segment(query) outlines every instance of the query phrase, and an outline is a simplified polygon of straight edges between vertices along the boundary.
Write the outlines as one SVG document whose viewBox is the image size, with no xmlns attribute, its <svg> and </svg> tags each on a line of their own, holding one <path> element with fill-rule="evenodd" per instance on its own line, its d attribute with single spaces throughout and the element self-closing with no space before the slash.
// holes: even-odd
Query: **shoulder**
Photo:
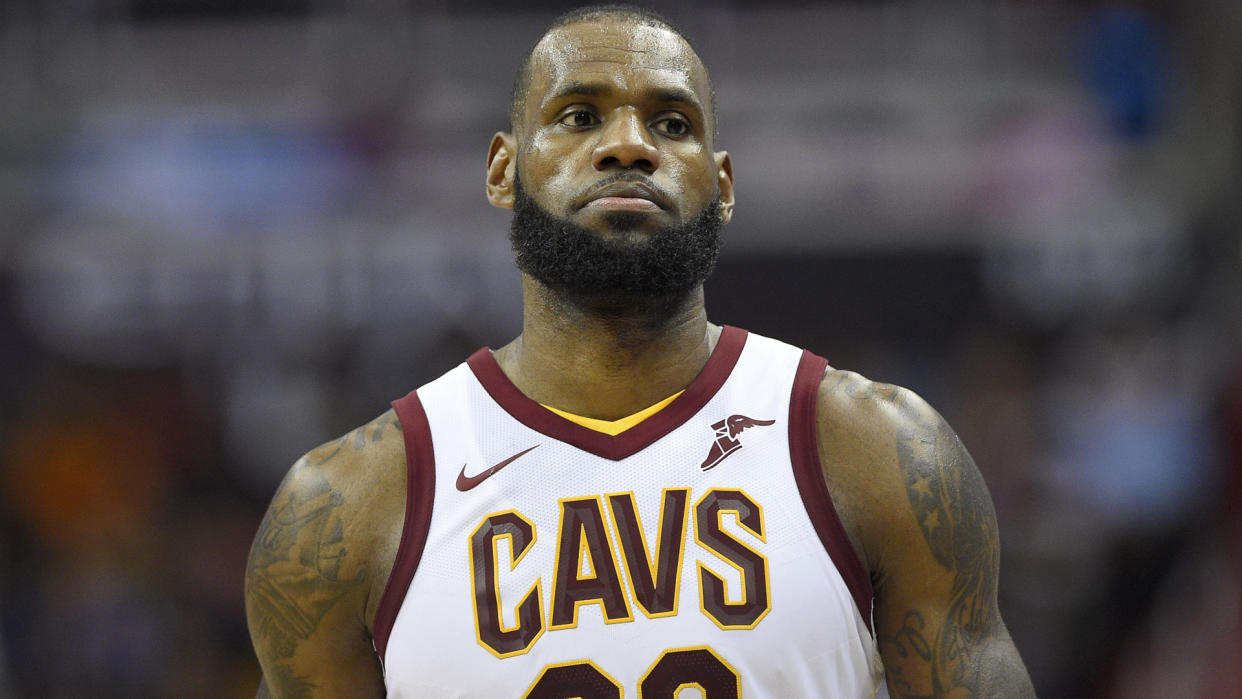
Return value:
<svg viewBox="0 0 1242 699">
<path fill-rule="evenodd" d="M 914 391 L 895 385 L 872 381 L 856 373 L 828 367 L 818 389 L 816 420 L 821 449 L 827 477 L 849 479 L 863 477 L 865 481 L 877 487 L 901 482 L 903 478 L 898 445 L 948 428 L 943 418 Z"/>
<path fill-rule="evenodd" d="M 391 566 L 404 515 L 405 463 L 401 427 L 394 412 L 390 410 L 345 435 L 310 450 L 293 464 L 275 493 L 253 545 L 247 572 L 247 595 L 263 603 L 268 597 L 265 590 L 299 608 L 306 621 L 336 605 L 348 606 L 364 627 L 368 628 Z M 281 622 L 281 609 L 259 609 L 271 613 L 273 622 Z M 298 596 L 309 598 L 305 603 L 299 602 Z"/>
<path fill-rule="evenodd" d="M 389 409 L 377 417 L 340 437 L 315 447 L 300 458 L 292 467 L 282 486 L 303 483 L 315 483 L 324 480 L 359 496 L 377 486 L 387 485 L 384 481 L 394 476 L 394 462 L 403 462 L 404 446 L 402 439 L 402 427 L 394 410 Z"/>
<path fill-rule="evenodd" d="M 277 491 L 273 506 L 286 502 L 320 502 L 325 509 L 341 516 L 348 516 L 348 529 L 356 530 L 358 541 L 366 541 L 366 527 L 379 518 L 389 516 L 394 492 L 402 493 L 405 476 L 405 451 L 400 423 L 394 411 L 390 409 L 376 418 L 338 438 L 314 448 L 295 462 Z"/>
<path fill-rule="evenodd" d="M 893 553 L 903 551 L 911 540 L 927 539 L 936 555 L 949 555 L 939 538 L 950 533 L 937 522 L 955 520 L 964 511 L 991 515 L 991 502 L 975 465 L 950 426 L 938 412 L 915 392 L 899 386 L 872 381 L 854 372 L 828 368 L 820 385 L 816 415 L 821 461 L 828 487 L 848 534 L 873 576 L 882 573 Z"/>
<path fill-rule="evenodd" d="M 935 412 L 914 392 L 899 386 L 873 381 L 855 372 L 828 367 L 820 384 L 818 394 L 819 407 L 817 414 L 820 427 L 874 437 L 889 435 L 904 424 L 928 417 Z"/>
</svg>

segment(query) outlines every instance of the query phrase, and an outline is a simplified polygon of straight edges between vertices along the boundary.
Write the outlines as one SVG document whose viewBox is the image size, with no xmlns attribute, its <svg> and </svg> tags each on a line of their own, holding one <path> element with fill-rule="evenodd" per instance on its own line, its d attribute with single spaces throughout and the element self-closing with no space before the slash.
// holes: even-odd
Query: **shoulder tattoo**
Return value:
<svg viewBox="0 0 1242 699">
<path fill-rule="evenodd" d="M 401 429 L 400 423 L 394 411 L 390 410 L 372 421 L 355 429 L 341 437 L 316 449 L 307 457 L 311 464 L 316 466 L 326 464 L 347 449 L 356 452 L 361 451 L 369 444 L 383 441 L 392 427 L 399 436 Z"/>
</svg>

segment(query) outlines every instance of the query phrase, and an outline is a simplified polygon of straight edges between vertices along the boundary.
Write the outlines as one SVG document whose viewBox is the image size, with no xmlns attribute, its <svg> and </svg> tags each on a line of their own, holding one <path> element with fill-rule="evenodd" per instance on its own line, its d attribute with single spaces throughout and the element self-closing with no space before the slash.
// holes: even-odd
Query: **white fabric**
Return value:
<svg viewBox="0 0 1242 699">
<path fill-rule="evenodd" d="M 637 697 L 639 682 L 666 649 L 708 646 L 740 675 L 742 697 L 835 697 L 869 699 L 885 695 L 876 645 L 846 586 L 812 526 L 794 481 L 789 448 L 789 400 L 800 349 L 749 333 L 738 362 L 722 387 L 697 414 L 651 445 L 620 461 L 604 459 L 531 429 L 498 406 L 465 363 L 418 390 L 432 433 L 436 468 L 434 508 L 425 550 L 393 626 L 384 661 L 385 681 L 391 697 L 522 697 L 546 666 L 587 659 L 623 687 L 623 697 Z M 663 489 L 690 488 L 676 615 L 649 619 L 636 604 L 606 496 L 599 498 L 633 621 L 604 624 L 602 604 L 581 604 L 576 628 L 549 629 L 562 499 L 632 492 L 650 553 L 656 547 Z M 761 506 L 764 540 L 746 531 L 731 513 L 720 517 L 726 533 L 765 556 L 770 580 L 770 610 L 749 630 L 723 629 L 701 609 L 698 562 L 725 579 L 730 602 L 740 599 L 742 584 L 737 569 L 695 540 L 696 503 L 713 489 L 740 490 Z M 499 539 L 497 574 L 504 625 L 515 625 L 514 608 L 538 580 L 546 631 L 523 653 L 500 659 L 478 641 L 471 571 L 471 535 L 489 515 L 514 510 L 535 525 L 535 542 L 512 571 L 508 539 Z M 707 472 L 700 468 L 716 437 L 712 425 L 735 414 L 775 423 L 749 427 L 735 437 L 742 446 Z M 455 486 L 460 471 L 471 475 L 534 445 L 539 445 L 464 493 Z"/>
</svg>

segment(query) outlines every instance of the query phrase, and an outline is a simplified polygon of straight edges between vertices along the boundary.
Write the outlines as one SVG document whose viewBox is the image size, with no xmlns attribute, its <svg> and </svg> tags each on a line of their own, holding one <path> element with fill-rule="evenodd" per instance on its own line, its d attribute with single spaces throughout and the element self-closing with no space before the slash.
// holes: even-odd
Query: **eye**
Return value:
<svg viewBox="0 0 1242 699">
<path fill-rule="evenodd" d="M 656 130 L 666 136 L 673 138 L 680 138 L 689 135 L 692 130 L 691 124 L 684 117 L 673 115 L 660 118 L 653 125 Z"/>
<path fill-rule="evenodd" d="M 558 122 L 565 126 L 578 129 L 593 126 L 600 123 L 599 118 L 592 111 L 580 108 L 567 112 Z"/>
</svg>

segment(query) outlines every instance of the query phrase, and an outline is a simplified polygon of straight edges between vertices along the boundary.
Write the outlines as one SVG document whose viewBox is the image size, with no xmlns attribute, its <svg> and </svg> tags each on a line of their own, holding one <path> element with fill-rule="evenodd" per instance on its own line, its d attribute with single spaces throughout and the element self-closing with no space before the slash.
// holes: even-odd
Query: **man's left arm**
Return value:
<svg viewBox="0 0 1242 699">
<path fill-rule="evenodd" d="M 1033 685 L 998 611 L 997 592 L 999 541 L 996 518 L 989 492 L 971 456 L 942 417 L 920 398 L 902 390 L 894 413 L 896 469 L 891 472 L 899 479 L 905 502 L 896 502 L 887 544 L 873 573 L 875 585 L 875 627 L 892 697 L 1034 697 Z"/>
<path fill-rule="evenodd" d="M 850 539 L 870 575 L 874 593 L 874 625 L 891 697 L 1018 698 L 1035 696 L 1031 681 L 999 614 L 997 600 L 999 541 L 991 497 L 970 455 L 941 416 L 916 394 L 895 386 L 872 382 L 857 374 L 829 368 L 821 385 L 817 410 L 821 461 L 833 502 Z"/>
</svg>

